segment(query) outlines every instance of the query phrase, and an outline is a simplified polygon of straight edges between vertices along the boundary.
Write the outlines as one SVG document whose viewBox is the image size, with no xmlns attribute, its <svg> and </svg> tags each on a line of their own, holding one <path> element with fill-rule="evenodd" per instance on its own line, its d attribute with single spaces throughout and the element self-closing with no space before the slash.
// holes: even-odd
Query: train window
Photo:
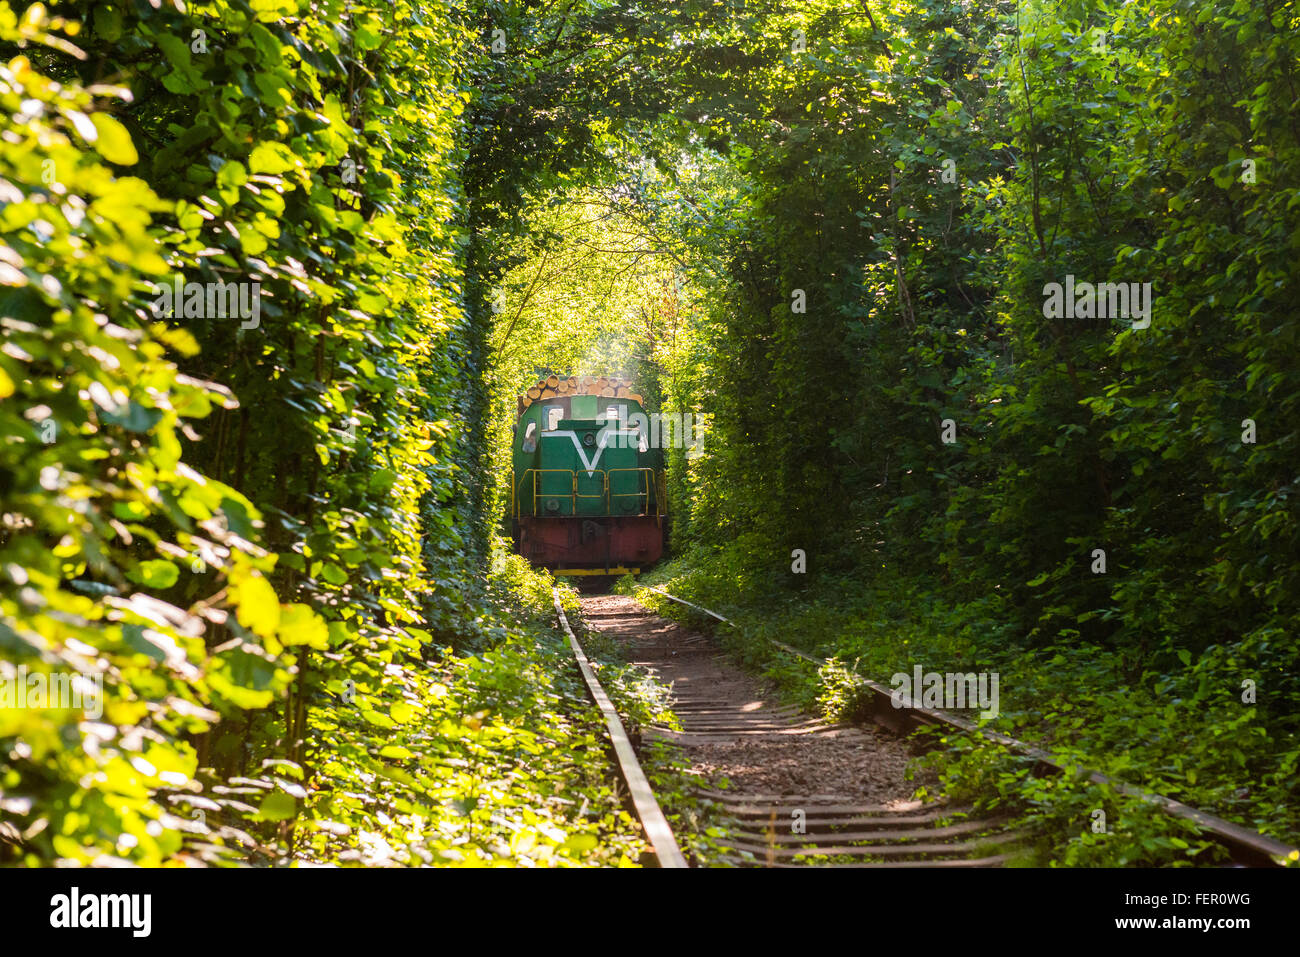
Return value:
<svg viewBox="0 0 1300 957">
<path fill-rule="evenodd" d="M 564 411 L 562 407 L 557 405 L 545 408 L 545 431 L 553 431 L 557 429 L 559 421 L 563 418 Z"/>
<path fill-rule="evenodd" d="M 533 453 L 536 449 L 537 438 L 536 436 L 537 424 L 534 422 L 529 422 L 526 429 L 522 445 L 522 451 L 525 453 Z"/>
</svg>

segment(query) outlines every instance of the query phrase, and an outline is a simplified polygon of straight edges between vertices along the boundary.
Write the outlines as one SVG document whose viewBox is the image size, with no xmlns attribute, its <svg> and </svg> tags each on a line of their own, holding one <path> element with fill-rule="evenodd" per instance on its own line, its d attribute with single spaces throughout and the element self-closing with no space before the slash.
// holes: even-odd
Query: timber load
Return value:
<svg viewBox="0 0 1300 957">
<path fill-rule="evenodd" d="M 519 398 L 517 412 L 519 416 L 535 402 L 559 396 L 576 395 L 594 395 L 616 398 L 626 398 L 641 403 L 642 396 L 634 392 L 631 380 L 617 376 L 564 376 L 550 375 L 528 388 Z"/>
</svg>

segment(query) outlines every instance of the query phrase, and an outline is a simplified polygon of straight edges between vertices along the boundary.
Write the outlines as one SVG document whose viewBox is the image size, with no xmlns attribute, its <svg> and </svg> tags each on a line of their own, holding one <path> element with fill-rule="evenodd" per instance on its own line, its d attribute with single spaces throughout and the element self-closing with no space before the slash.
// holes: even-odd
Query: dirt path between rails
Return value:
<svg viewBox="0 0 1300 957">
<path fill-rule="evenodd" d="M 583 596 L 581 613 L 587 626 L 617 639 L 625 648 L 630 661 L 673 687 L 674 709 L 684 730 L 649 729 L 645 731 L 680 744 L 694 771 L 716 789 L 724 778 L 730 781 L 730 791 L 756 796 L 804 796 L 899 807 L 906 805 L 920 781 L 904 781 L 904 770 L 913 753 L 899 737 L 870 725 L 836 726 L 782 703 L 701 635 L 651 612 L 630 597 L 617 595 Z"/>
</svg>

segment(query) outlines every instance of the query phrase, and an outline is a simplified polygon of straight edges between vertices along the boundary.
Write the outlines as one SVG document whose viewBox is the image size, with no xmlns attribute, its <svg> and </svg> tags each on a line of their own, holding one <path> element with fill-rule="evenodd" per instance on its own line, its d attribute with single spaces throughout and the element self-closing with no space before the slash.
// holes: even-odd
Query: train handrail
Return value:
<svg viewBox="0 0 1300 957">
<path fill-rule="evenodd" d="M 591 470 L 573 470 L 574 499 L 573 512 L 577 514 L 577 498 L 599 498 L 602 504 L 607 504 L 609 492 L 609 482 L 606 470 L 593 469 Z M 597 493 L 582 493 L 577 491 L 579 475 L 580 472 L 586 472 L 591 478 L 598 472 L 601 476 L 601 491 Z"/>
<path fill-rule="evenodd" d="M 542 469 L 530 468 L 522 471 L 516 483 L 513 470 L 511 474 L 511 513 L 514 518 L 523 517 L 521 496 L 517 492 L 532 472 L 532 517 L 539 517 L 539 499 L 543 497 L 538 488 L 538 476 L 545 473 L 556 473 L 570 476 L 571 487 L 568 493 L 553 492 L 546 493 L 545 497 L 570 498 L 570 512 L 568 517 L 580 517 L 577 509 L 578 499 L 599 499 L 607 512 L 611 510 L 613 499 L 632 497 L 645 500 L 639 516 L 661 516 L 666 514 L 663 504 L 661 488 L 665 483 L 662 472 L 649 467 L 611 469 Z M 642 474 L 645 484 L 645 489 L 634 492 L 611 492 L 610 474 L 632 472 Z M 602 488 L 599 493 L 584 493 L 578 491 L 579 473 L 601 476 Z M 652 512 L 651 507 L 652 497 L 654 508 Z"/>
<path fill-rule="evenodd" d="M 645 481 L 645 490 L 628 493 L 610 493 L 610 505 L 612 510 L 613 499 L 633 497 L 644 499 L 641 515 L 658 514 L 658 501 L 655 502 L 656 511 L 652 513 L 650 509 L 651 490 L 655 483 L 655 470 L 648 467 L 626 468 L 610 469 L 606 471 L 607 476 L 615 473 L 630 472 L 636 473 Z"/>
<path fill-rule="evenodd" d="M 542 469 L 528 468 L 520 476 L 518 484 L 522 484 L 530 473 L 533 473 L 532 487 L 533 508 L 532 513 L 535 518 L 537 514 L 537 504 L 539 497 L 537 485 L 539 473 L 559 473 L 569 475 L 571 480 L 571 490 L 567 493 L 561 493 L 557 492 L 547 493 L 548 497 L 566 497 L 570 498 L 571 511 L 576 512 L 576 477 L 571 469 Z M 515 517 L 522 517 L 521 507 L 512 487 L 512 499 L 515 499 Z"/>
</svg>

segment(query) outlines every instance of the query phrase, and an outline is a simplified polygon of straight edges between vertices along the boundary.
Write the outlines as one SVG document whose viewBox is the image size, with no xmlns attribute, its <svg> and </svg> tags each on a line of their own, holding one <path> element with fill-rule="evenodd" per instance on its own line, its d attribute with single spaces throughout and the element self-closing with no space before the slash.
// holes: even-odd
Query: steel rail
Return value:
<svg viewBox="0 0 1300 957">
<path fill-rule="evenodd" d="M 623 779 L 627 786 L 636 812 L 660 867 L 669 868 L 684 868 L 689 866 L 685 859 L 639 762 L 619 716 L 599 682 L 584 652 L 569 623 L 559 599 L 558 589 L 553 589 L 553 600 L 560 624 L 568 638 L 589 692 L 605 720 Z"/>
<path fill-rule="evenodd" d="M 1300 860 L 1300 849 L 1177 801 L 1113 779 L 1099 772 L 1077 765 L 1073 770 L 1086 775 L 1090 782 L 1113 787 L 1118 792 L 1150 803 L 1171 816 L 1193 822 L 1232 852 L 1236 861 L 1254 866 L 1286 866 L 1286 862 Z M 966 719 L 941 710 L 914 704 L 908 695 L 901 695 L 902 707 L 894 706 L 895 690 L 856 673 L 852 676 L 873 692 L 872 717 L 879 723 L 896 730 L 910 731 L 922 725 L 951 727 L 978 735 L 1023 755 L 1034 758 L 1042 768 L 1052 773 L 1065 773 L 1068 769 L 1059 763 L 1049 752 L 980 726 Z M 734 622 L 708 609 L 672 595 L 654 586 L 638 585 L 669 599 L 695 609 L 723 623 L 737 627 Z M 827 659 L 811 655 L 769 637 L 768 642 L 781 649 L 819 666 L 826 664 Z"/>
</svg>

